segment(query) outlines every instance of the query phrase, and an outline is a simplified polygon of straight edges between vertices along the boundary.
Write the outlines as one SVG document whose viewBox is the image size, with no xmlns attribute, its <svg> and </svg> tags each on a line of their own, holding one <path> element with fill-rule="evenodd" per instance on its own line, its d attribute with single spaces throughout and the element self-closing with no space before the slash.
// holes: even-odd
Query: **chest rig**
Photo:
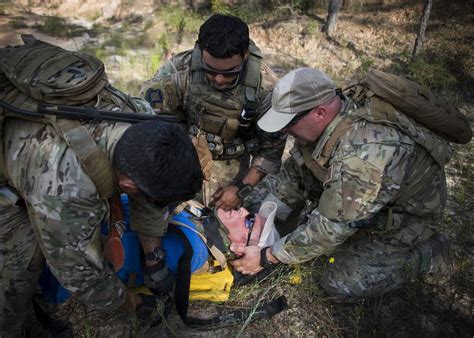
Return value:
<svg viewBox="0 0 474 338">
<path fill-rule="evenodd" d="M 245 152 L 245 147 L 238 134 L 239 128 L 249 127 L 252 121 L 248 121 L 248 125 L 243 125 L 242 117 L 243 109 L 247 111 L 256 111 L 257 99 L 259 95 L 261 80 L 260 72 L 262 60 L 261 52 L 252 41 L 249 47 L 249 56 L 238 84 L 233 88 L 226 91 L 220 91 L 211 87 L 205 73 L 201 70 L 202 60 L 201 49 L 196 45 L 192 53 L 190 83 L 184 97 L 184 105 L 191 128 L 206 133 L 210 148 L 214 159 L 225 159 L 236 158 Z M 255 119 L 257 114 L 253 114 Z"/>
</svg>

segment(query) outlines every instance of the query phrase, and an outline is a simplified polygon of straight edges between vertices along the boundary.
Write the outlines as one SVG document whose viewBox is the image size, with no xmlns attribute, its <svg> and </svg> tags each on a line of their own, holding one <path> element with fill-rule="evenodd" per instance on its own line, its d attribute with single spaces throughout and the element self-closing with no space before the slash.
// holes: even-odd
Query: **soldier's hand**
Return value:
<svg viewBox="0 0 474 338">
<path fill-rule="evenodd" d="M 238 259 L 229 262 L 231 263 L 236 270 L 243 274 L 248 274 L 252 275 L 257 273 L 263 269 L 260 265 L 260 257 L 261 249 L 258 245 L 246 246 L 232 244 L 230 248 L 231 251 L 238 255 L 242 255 L 242 257 Z"/>
<path fill-rule="evenodd" d="M 150 327 L 155 326 L 159 324 L 165 319 L 166 319 L 171 311 L 172 302 L 170 294 L 149 295 L 143 294 L 139 294 L 141 299 L 141 303 L 137 306 L 136 311 L 137 318 L 142 325 L 146 325 Z"/>
<path fill-rule="evenodd" d="M 237 195 L 239 188 L 233 185 L 229 185 L 216 191 L 213 195 L 213 199 L 211 203 L 217 209 L 223 209 L 226 211 L 233 209 L 237 209 L 241 206 L 242 201 Z"/>
</svg>

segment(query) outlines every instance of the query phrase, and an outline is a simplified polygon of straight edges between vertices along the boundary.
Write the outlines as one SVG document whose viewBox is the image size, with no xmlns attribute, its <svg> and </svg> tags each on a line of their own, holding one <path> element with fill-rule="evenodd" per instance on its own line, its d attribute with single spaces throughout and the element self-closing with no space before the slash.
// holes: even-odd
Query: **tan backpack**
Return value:
<svg viewBox="0 0 474 338">
<path fill-rule="evenodd" d="M 127 95 L 111 86 L 107 79 L 103 63 L 96 57 L 81 53 L 65 50 L 57 46 L 38 40 L 31 35 L 21 35 L 25 44 L 20 46 L 0 48 L 0 107 L 0 185 L 6 182 L 5 164 L 2 131 L 4 119 L 10 117 L 33 120 L 51 124 L 68 144 L 74 149 L 84 169 L 95 184 L 101 197 L 106 198 L 110 196 L 115 187 L 115 180 L 111 163 L 106 154 L 96 144 L 85 127 L 80 121 L 50 116 L 41 117 L 15 113 L 15 109 L 36 112 L 39 104 L 62 105 L 71 107 L 94 107 L 98 109 L 108 111 L 153 113 L 150 106 L 144 101 Z"/>
<path fill-rule="evenodd" d="M 428 89 L 413 81 L 407 78 L 395 75 L 374 69 L 370 69 L 366 77 L 359 83 L 344 89 L 345 93 L 358 103 L 363 104 L 366 99 L 376 96 L 392 105 L 401 112 L 412 118 L 429 129 L 453 142 L 464 144 L 468 143 L 472 137 L 472 132 L 468 119 L 455 107 L 442 98 L 436 95 Z"/>
</svg>

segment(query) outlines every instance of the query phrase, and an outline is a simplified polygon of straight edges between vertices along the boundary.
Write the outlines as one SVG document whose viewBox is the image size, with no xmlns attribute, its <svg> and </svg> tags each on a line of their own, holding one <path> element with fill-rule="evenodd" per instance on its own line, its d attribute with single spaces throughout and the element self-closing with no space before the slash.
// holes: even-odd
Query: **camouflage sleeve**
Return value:
<svg viewBox="0 0 474 338">
<path fill-rule="evenodd" d="M 277 174 L 280 170 L 282 162 L 282 157 L 285 147 L 287 137 L 287 133 L 279 133 L 279 132 L 270 134 L 261 130 L 257 127 L 258 130 L 256 134 L 256 138 L 261 148 L 253 155 L 251 165 L 258 169 L 260 171 L 269 174 Z"/>
<path fill-rule="evenodd" d="M 348 141 L 351 137 L 349 134 L 347 142 L 342 142 L 351 146 L 345 147 L 339 147 L 330 163 L 332 167 L 332 176 L 330 180 L 325 186 L 318 206 L 310 215 L 306 222 L 302 224 L 293 232 L 276 243 L 274 247 L 276 257 L 287 264 L 297 263 L 332 252 L 336 247 L 357 231 L 354 226 L 355 222 L 372 218 L 376 214 L 388 203 L 394 198 L 399 190 L 414 148 L 413 144 L 399 141 L 388 143 L 367 143 L 355 144 Z"/>
<path fill-rule="evenodd" d="M 308 217 L 306 222 L 302 224 L 291 233 L 278 241 L 273 245 L 272 252 L 281 262 L 288 264 L 295 264 L 303 262 L 321 255 L 330 253 L 340 244 L 357 231 L 357 228 L 351 228 L 347 223 L 343 222 L 332 221 L 321 215 L 318 209 L 314 209 Z"/>
<path fill-rule="evenodd" d="M 158 208 L 148 204 L 139 203 L 135 200 L 131 198 L 130 201 L 130 227 L 135 231 L 153 237 L 162 237 L 166 232 L 171 217 L 168 208 Z"/>
<path fill-rule="evenodd" d="M 104 261 L 102 246 L 100 242 L 100 227 L 102 220 L 106 217 L 108 210 L 105 200 L 94 197 L 87 198 L 83 197 L 44 195 L 42 200 L 32 206 L 28 205 L 28 211 L 33 226 L 41 244 L 42 251 L 50 267 L 64 287 L 73 293 L 77 299 L 98 309 L 107 310 L 114 310 L 123 303 L 127 289 Z"/>
<path fill-rule="evenodd" d="M 287 138 L 287 134 L 282 132 L 270 133 L 266 132 L 255 126 L 255 137 L 260 149 L 253 154 L 251 165 L 258 169 L 260 171 L 269 174 L 277 174 L 280 170 L 282 162 L 281 159 L 284 151 Z M 261 116 L 271 108 L 272 87 L 271 86 L 266 90 L 264 90 L 259 100 L 257 107 L 257 112 L 258 116 Z M 267 86 L 274 82 L 267 81 Z M 272 71 L 268 68 L 270 72 L 274 75 Z M 262 75 L 263 78 L 266 77 Z"/>
<path fill-rule="evenodd" d="M 157 114 L 161 113 L 177 115 L 180 120 L 184 120 L 183 100 L 188 73 L 186 70 L 178 69 L 174 61 L 174 57 L 165 63 L 152 78 L 143 84 L 141 90 L 141 95 L 152 107 Z"/>
</svg>

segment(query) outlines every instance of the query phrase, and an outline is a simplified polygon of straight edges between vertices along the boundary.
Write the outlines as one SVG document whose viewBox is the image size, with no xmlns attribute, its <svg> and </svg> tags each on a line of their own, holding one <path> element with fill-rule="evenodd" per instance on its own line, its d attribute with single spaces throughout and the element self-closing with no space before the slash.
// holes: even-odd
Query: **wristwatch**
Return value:
<svg viewBox="0 0 474 338">
<path fill-rule="evenodd" d="M 151 252 L 149 252 L 144 255 L 146 261 L 154 261 L 161 262 L 165 256 L 165 254 L 161 247 L 157 247 Z"/>
<path fill-rule="evenodd" d="M 244 199 L 251 194 L 253 190 L 253 186 L 252 185 L 243 183 L 243 181 L 238 181 L 233 184 L 240 190 L 238 190 L 237 195 L 240 199 Z"/>
<path fill-rule="evenodd" d="M 274 263 L 268 260 L 267 257 L 267 251 L 270 247 L 268 246 L 263 248 L 262 249 L 260 253 L 260 267 L 261 265 L 264 269 L 268 268 L 272 268 L 274 267 L 279 263 Z"/>
</svg>

